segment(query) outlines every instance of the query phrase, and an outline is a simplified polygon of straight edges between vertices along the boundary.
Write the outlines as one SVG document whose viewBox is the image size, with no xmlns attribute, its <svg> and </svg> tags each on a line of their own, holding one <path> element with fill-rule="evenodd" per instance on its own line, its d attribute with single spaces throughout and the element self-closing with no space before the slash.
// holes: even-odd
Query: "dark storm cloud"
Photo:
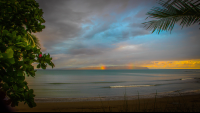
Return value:
<svg viewBox="0 0 200 113">
<path fill-rule="evenodd" d="M 44 29 L 42 33 L 38 33 L 39 38 L 41 39 L 45 47 L 48 48 L 54 45 L 70 38 L 73 38 L 79 36 L 81 33 L 80 23 L 81 23 L 83 18 L 87 16 L 87 14 L 80 12 L 75 12 L 68 8 L 66 4 L 70 3 L 69 2 L 68 0 L 38 0 L 40 7 L 41 8 L 42 8 L 44 13 L 43 15 L 46 22 L 45 23 L 46 28 Z"/>
<path fill-rule="evenodd" d="M 114 13 L 118 15 L 125 13 L 128 10 L 132 10 L 132 9 L 137 7 L 142 3 L 150 2 L 149 1 L 131 0 L 77 0 L 35 0 L 38 2 L 44 13 L 43 16 L 46 21 L 45 25 L 46 25 L 45 31 L 44 29 L 42 33 L 38 33 L 38 35 L 40 39 L 43 43 L 44 47 L 48 48 L 57 43 L 61 42 L 70 38 L 80 37 L 80 36 L 84 35 L 84 30 L 82 29 L 81 28 L 81 24 L 87 22 L 92 23 L 91 21 L 91 17 L 95 17 L 99 19 L 104 22 L 93 28 L 93 31 L 89 32 L 90 33 L 85 34 L 84 38 L 92 38 L 95 34 L 108 30 L 111 23 L 116 22 L 117 17 L 113 17 L 109 14 Z M 123 33 L 126 38 L 127 34 L 128 33 Z M 119 38 L 123 38 L 123 36 L 118 36 Z"/>
</svg>

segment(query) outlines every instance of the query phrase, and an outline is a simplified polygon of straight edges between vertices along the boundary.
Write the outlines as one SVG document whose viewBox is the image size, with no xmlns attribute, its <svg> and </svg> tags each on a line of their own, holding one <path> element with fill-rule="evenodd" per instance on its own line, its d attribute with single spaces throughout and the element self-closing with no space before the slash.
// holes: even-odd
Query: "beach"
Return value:
<svg viewBox="0 0 200 113">
<path fill-rule="evenodd" d="M 57 98 L 35 99 L 37 106 L 33 108 L 29 108 L 27 104 L 25 106 L 23 103 L 19 103 L 19 106 L 12 108 L 14 112 L 105 112 L 123 112 L 130 111 L 134 112 L 141 111 L 145 112 L 146 111 L 169 112 L 180 111 L 191 111 L 195 112 L 200 111 L 200 93 L 198 92 L 192 92 L 188 93 L 184 93 L 173 95 L 157 95 L 151 96 L 147 95 L 131 96 L 107 97 L 103 97 L 83 98 Z"/>
</svg>

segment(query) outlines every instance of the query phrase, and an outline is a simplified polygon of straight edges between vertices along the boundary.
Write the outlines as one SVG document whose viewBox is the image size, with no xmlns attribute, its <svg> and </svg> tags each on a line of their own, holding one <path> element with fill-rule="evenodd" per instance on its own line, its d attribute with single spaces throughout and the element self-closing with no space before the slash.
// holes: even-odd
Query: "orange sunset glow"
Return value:
<svg viewBox="0 0 200 113">
<path fill-rule="evenodd" d="M 106 68 L 103 64 L 101 67 L 101 70 L 105 70 Z"/>
<path fill-rule="evenodd" d="M 131 64 L 128 64 L 128 69 L 134 69 L 133 63 L 129 63 Z"/>
<path fill-rule="evenodd" d="M 120 69 L 126 69 L 130 70 L 135 69 L 146 69 L 144 68 L 137 68 L 140 67 L 145 67 L 149 69 L 200 69 L 200 59 L 195 59 L 197 60 L 188 60 L 172 61 L 151 61 L 133 63 L 129 63 L 125 65 L 117 66 L 102 65 L 96 66 L 89 66 L 77 68 L 70 68 L 70 69 L 87 70 L 99 70 Z M 33 65 L 36 69 L 37 64 L 33 64 Z"/>
<path fill-rule="evenodd" d="M 200 59 L 196 59 L 198 60 L 190 60 L 174 61 L 151 61 L 151 63 L 146 63 L 145 65 L 145 63 L 139 66 L 141 66 L 146 67 L 150 69 L 200 69 Z"/>
</svg>

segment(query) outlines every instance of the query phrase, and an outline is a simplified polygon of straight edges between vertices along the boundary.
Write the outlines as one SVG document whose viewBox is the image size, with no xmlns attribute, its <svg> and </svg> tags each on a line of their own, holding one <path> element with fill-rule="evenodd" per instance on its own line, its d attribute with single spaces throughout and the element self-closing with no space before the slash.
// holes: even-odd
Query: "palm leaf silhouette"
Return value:
<svg viewBox="0 0 200 113">
<path fill-rule="evenodd" d="M 185 25 L 187 27 L 196 23 L 199 23 L 200 26 L 200 0 L 170 0 L 166 1 L 158 0 L 158 2 L 161 6 L 162 4 L 162 8 L 156 7 L 152 8 L 151 11 L 147 12 L 147 15 L 149 15 L 146 19 L 150 17 L 150 18 L 154 18 L 157 20 L 153 20 L 148 22 L 141 23 L 145 25 L 144 27 L 147 27 L 147 29 L 151 29 L 152 31 L 152 33 L 156 31 L 157 30 L 158 35 L 162 30 L 171 32 L 174 26 L 174 24 L 180 22 L 180 24 L 182 27 L 182 29 Z"/>
<path fill-rule="evenodd" d="M 35 47 L 39 48 L 40 48 L 40 46 L 39 39 L 34 35 L 28 32 L 27 31 L 27 35 L 24 36 L 24 38 L 27 43 L 28 44 L 29 44 L 33 47 L 37 46 Z M 21 58 L 23 57 L 19 58 L 20 62 L 23 58 Z M 20 55 L 22 56 L 22 52 Z"/>
<path fill-rule="evenodd" d="M 35 47 L 39 48 L 40 48 L 40 46 L 39 39 L 34 35 L 29 32 L 27 32 L 27 33 L 24 37 L 24 38 L 27 43 L 28 44 L 32 46 L 33 47 L 37 46 Z M 21 25 L 25 28 L 23 29 L 26 29 L 26 25 L 25 24 Z"/>
</svg>

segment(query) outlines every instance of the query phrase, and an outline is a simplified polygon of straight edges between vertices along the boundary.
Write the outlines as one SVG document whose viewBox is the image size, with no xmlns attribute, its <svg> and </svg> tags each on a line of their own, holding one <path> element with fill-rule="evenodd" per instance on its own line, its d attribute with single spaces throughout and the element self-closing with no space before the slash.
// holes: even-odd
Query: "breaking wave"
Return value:
<svg viewBox="0 0 200 113">
<path fill-rule="evenodd" d="M 132 85 L 122 86 L 118 85 L 120 86 L 108 86 L 111 88 L 118 88 L 131 87 L 144 87 L 155 86 L 157 85 Z"/>
<path fill-rule="evenodd" d="M 195 79 L 200 79 L 200 78 L 182 78 L 179 80 L 184 80 Z"/>
</svg>

